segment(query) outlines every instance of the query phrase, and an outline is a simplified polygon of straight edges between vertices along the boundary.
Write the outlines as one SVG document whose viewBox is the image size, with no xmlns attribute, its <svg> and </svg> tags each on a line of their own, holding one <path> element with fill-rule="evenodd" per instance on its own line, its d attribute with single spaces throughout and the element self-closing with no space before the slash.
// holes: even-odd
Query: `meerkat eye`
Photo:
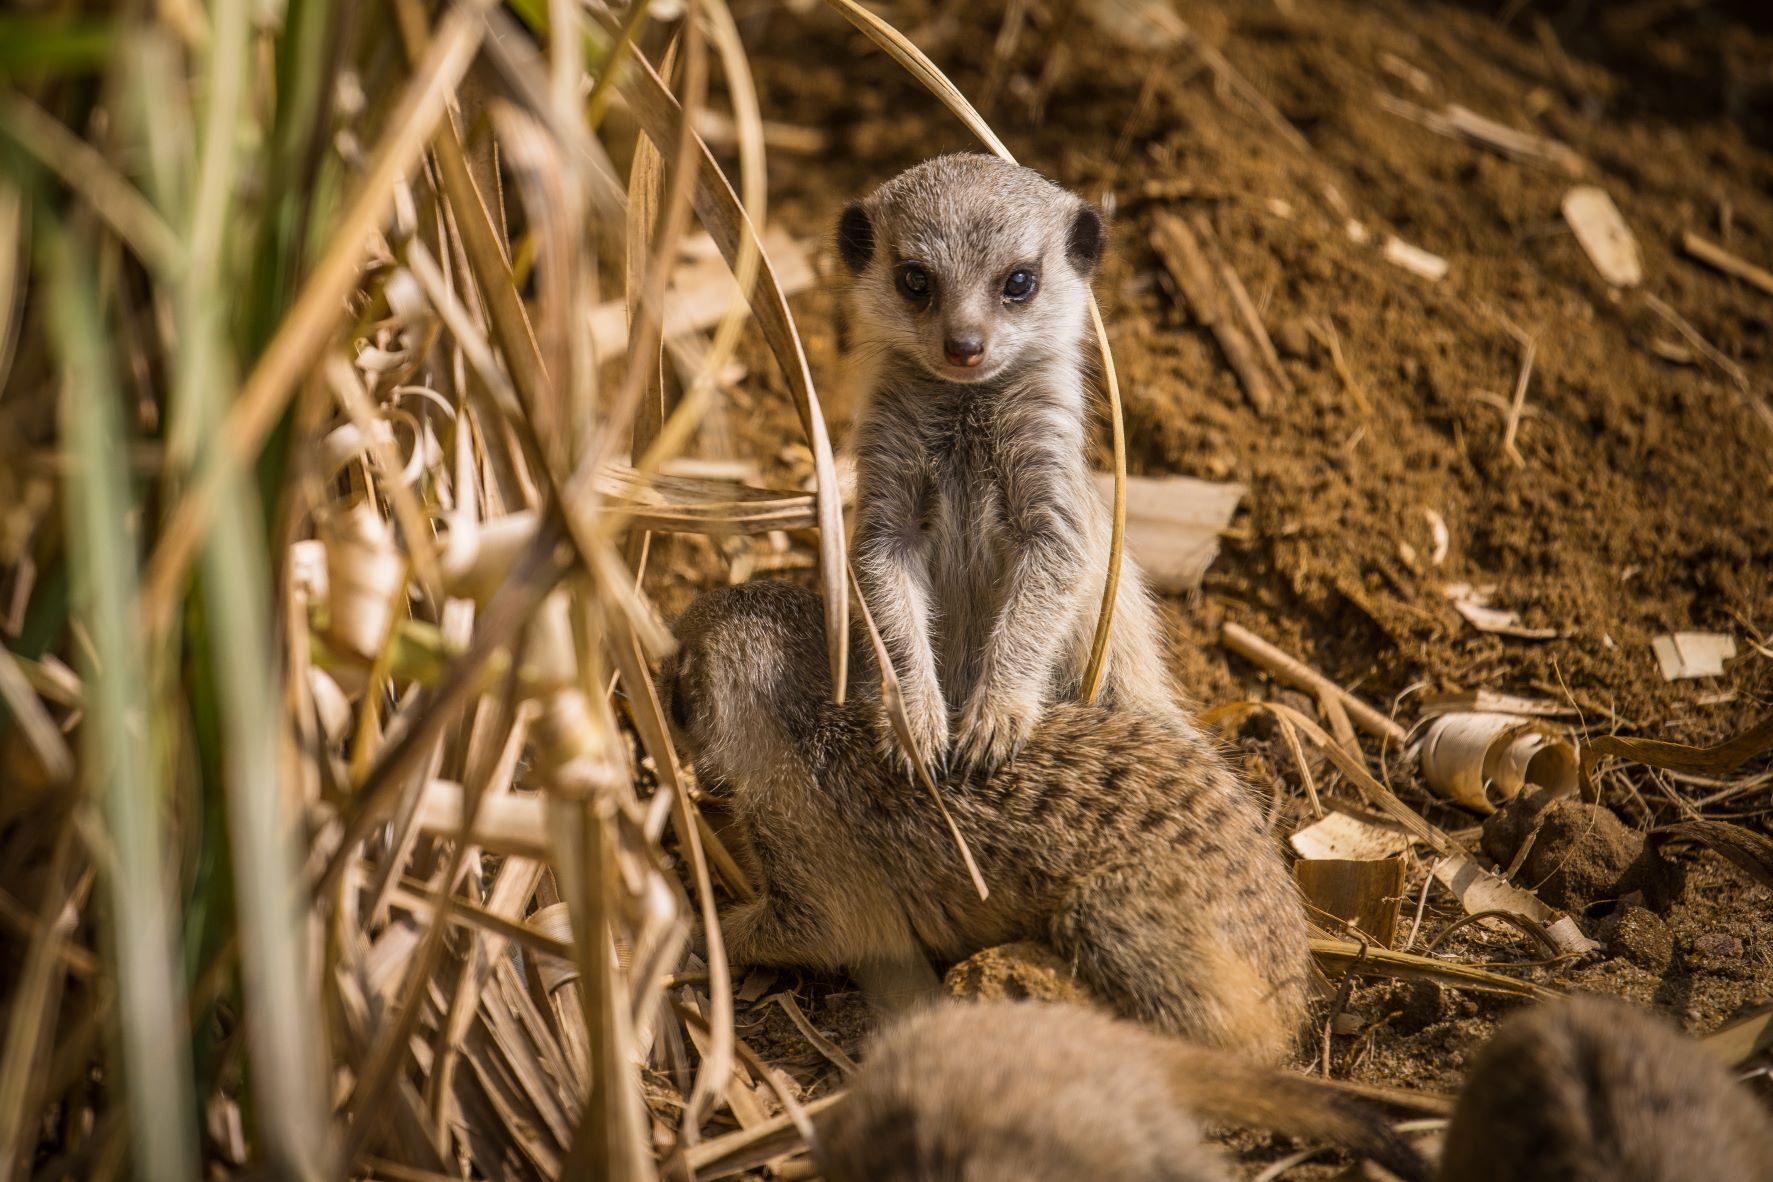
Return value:
<svg viewBox="0 0 1773 1182">
<path fill-rule="evenodd" d="M 914 263 L 905 263 L 898 268 L 896 278 L 899 289 L 906 298 L 914 302 L 923 302 L 929 298 L 931 283 L 929 274 L 922 266 Z"/>
<path fill-rule="evenodd" d="M 1009 274 L 1003 286 L 1003 294 L 1006 299 L 1015 302 L 1022 302 L 1029 298 L 1036 290 L 1038 279 L 1035 272 L 1026 268 L 1019 268 Z"/>
</svg>

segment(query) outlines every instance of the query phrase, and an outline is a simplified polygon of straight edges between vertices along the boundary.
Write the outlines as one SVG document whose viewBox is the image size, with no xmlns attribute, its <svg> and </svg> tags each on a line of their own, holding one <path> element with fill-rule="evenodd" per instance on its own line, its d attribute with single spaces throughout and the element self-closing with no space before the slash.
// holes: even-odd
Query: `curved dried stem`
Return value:
<svg viewBox="0 0 1773 1182">
<path fill-rule="evenodd" d="M 263 446 L 300 378 L 306 373 L 327 334 L 335 328 L 344 299 L 364 267 L 364 246 L 392 206 L 396 179 L 409 175 L 442 116 L 449 98 L 467 70 L 486 28 L 480 14 L 491 0 L 459 0 L 443 22 L 407 88 L 355 197 L 336 227 L 328 247 L 230 407 L 220 438 L 216 467 L 185 493 L 167 520 L 147 568 L 141 598 L 142 625 L 149 638 L 162 634 L 183 594 L 190 565 L 215 512 L 216 500 L 229 478 L 244 471 Z"/>
<path fill-rule="evenodd" d="M 1124 549 L 1126 509 L 1126 468 L 1124 428 L 1117 374 L 1111 349 L 1098 304 L 1092 294 L 1090 302 L 1091 321 L 1103 365 L 1103 374 L 1108 402 L 1114 462 L 1114 491 L 1111 535 L 1103 593 L 1088 666 L 1083 679 L 1082 697 L 1085 702 L 1095 702 L 1102 684 Z M 1014 164 L 1015 159 L 990 126 L 947 76 L 908 37 L 853 0 L 826 0 L 836 10 L 898 62 L 968 127 L 995 155 Z"/>
</svg>

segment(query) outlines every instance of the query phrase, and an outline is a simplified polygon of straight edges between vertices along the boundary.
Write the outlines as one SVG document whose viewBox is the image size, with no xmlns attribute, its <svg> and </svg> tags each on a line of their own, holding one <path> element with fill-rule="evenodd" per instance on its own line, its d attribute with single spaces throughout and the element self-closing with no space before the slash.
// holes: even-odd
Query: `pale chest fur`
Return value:
<svg viewBox="0 0 1773 1182">
<path fill-rule="evenodd" d="M 1003 611 L 1010 569 L 1034 519 L 1056 520 L 1085 538 L 1095 538 L 1106 510 L 1095 502 L 1084 465 L 1081 379 L 1053 372 L 1046 380 L 959 389 L 925 383 L 885 384 L 873 397 L 858 432 L 857 460 L 861 494 L 895 504 L 906 519 L 885 526 L 900 531 L 905 545 L 927 556 L 931 599 L 930 637 L 943 689 L 951 702 L 961 701 L 977 682 L 985 643 Z M 1074 622 L 1067 616 L 1053 620 L 1055 629 L 1069 632 Z"/>
</svg>

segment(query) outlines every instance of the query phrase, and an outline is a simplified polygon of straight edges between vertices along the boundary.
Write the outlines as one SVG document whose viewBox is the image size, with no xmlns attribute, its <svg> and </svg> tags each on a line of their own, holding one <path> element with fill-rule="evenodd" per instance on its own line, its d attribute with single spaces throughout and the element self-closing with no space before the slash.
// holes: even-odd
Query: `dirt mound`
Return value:
<svg viewBox="0 0 1773 1182">
<path fill-rule="evenodd" d="M 997 58 L 1003 8 L 948 5 L 919 38 L 1020 157 L 1112 212 L 1114 251 L 1098 285 L 1121 376 L 1132 472 L 1243 481 L 1251 492 L 1201 595 L 1173 604 L 1176 666 L 1191 695 L 1206 704 L 1273 693 L 1261 676 L 1218 646 L 1219 624 L 1235 619 L 1408 722 L 1421 691 L 1482 688 L 1573 702 L 1585 727 L 1706 743 L 1742 730 L 1773 703 L 1773 479 L 1773 294 L 1709 269 L 1682 251 L 1682 234 L 1696 232 L 1760 267 L 1773 262 L 1773 29 L 1755 5 L 1573 5 L 1567 17 L 1493 20 L 1494 5 L 1322 2 L 1178 7 L 1197 37 L 1304 138 L 1296 144 L 1193 49 L 1128 50 L 1078 14 L 1066 25 L 1040 5 L 1007 59 Z M 772 13 L 748 30 L 765 117 L 817 131 L 826 151 L 772 162 L 772 216 L 804 236 L 825 236 L 842 202 L 926 156 L 975 144 L 910 78 L 829 13 Z M 1617 952 L 1580 968 L 1542 963 L 1536 981 L 1653 1001 L 1698 1030 L 1773 992 L 1773 914 L 1765 892 L 1709 854 L 1688 859 L 1677 899 L 1604 901 L 1579 920 Z M 1338 1014 L 1332 1070 L 1354 1078 L 1450 1091 L 1468 1054 L 1515 1003 L 1414 981 L 1357 985 Z M 1258 414 L 1209 332 L 1191 320 L 1149 239 L 1159 213 L 1203 217 L 1259 309 L 1293 393 Z M 1616 291 L 1600 278 L 1559 212 L 1576 183 L 1605 188 L 1641 244 L 1644 284 Z M 1637 772 L 1603 781 L 1615 837 L 1683 816 L 1705 792 Z M 1689 629 L 1732 633 L 1742 654 L 1718 679 L 1665 683 L 1650 645 L 1657 634 Z M 1543 162 L 1513 158 L 1422 125 L 1451 104 L 1566 147 Z M 830 334 L 831 297 L 814 291 L 794 303 L 840 439 L 847 417 Z M 1491 588 L 1491 603 L 1554 635 L 1531 641 L 1479 632 L 1455 611 L 1444 589 L 1459 583 Z M 1537 954 L 1529 941 L 1468 926 L 1440 947 L 1465 960 L 1524 966 Z M 1387 261 L 1382 246 L 1392 236 L 1446 260 L 1446 277 L 1433 282 Z M 1393 783 L 1477 850 L 1476 818 L 1433 806 L 1394 759 Z M 797 433 L 786 399 L 761 398 L 744 431 L 777 440 Z M 1727 816 L 1764 829 L 1773 781 L 1730 796 Z M 1503 440 L 1529 340 L 1533 355 L 1512 459 Z M 1430 897 L 1416 948 L 1460 915 L 1443 897 Z M 1288 758 L 1246 738 L 1248 767 L 1293 772 Z M 780 385 L 760 351 L 752 373 Z M 774 478 L 798 475 L 792 447 Z"/>
</svg>

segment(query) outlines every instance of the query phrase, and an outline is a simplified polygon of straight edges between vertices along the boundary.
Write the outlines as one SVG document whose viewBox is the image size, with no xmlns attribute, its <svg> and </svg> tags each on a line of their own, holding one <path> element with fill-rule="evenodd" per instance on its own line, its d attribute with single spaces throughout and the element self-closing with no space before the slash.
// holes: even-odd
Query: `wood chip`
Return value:
<svg viewBox="0 0 1773 1182">
<path fill-rule="evenodd" d="M 1615 287 L 1635 286 L 1643 280 L 1643 267 L 1638 243 L 1609 194 L 1598 187 L 1585 185 L 1571 188 L 1562 199 L 1562 213 L 1583 250 L 1604 280 Z"/>
<path fill-rule="evenodd" d="M 1310 943 L 1313 956 L 1326 971 L 1352 972 L 1365 977 L 1386 977 L 1433 980 L 1454 987 L 1472 991 L 1549 1001 L 1561 995 L 1539 985 L 1488 970 L 1405 952 L 1378 948 L 1349 940 L 1340 940 L 1313 936 Z"/>
<path fill-rule="evenodd" d="M 1281 366 L 1279 357 L 1259 314 L 1240 277 L 1227 259 L 1209 222 L 1197 213 L 1192 219 L 1193 227 L 1212 262 L 1224 292 L 1229 296 L 1232 309 L 1244 330 L 1267 365 L 1270 376 L 1284 393 L 1290 396 L 1294 393 L 1291 383 Z"/>
<path fill-rule="evenodd" d="M 1662 337 L 1655 337 L 1649 341 L 1648 346 L 1651 352 L 1660 359 L 1676 365 L 1695 366 L 1699 360 L 1691 349 Z"/>
<path fill-rule="evenodd" d="M 1161 593 L 1176 594 L 1196 589 L 1219 549 L 1219 537 L 1226 531 L 1247 489 L 1241 484 L 1212 482 L 1186 477 L 1129 477 L 1127 481 L 1127 551 L 1139 561 L 1150 585 Z M 1105 501 L 1113 500 L 1113 476 L 1099 473 L 1092 477 Z"/>
<path fill-rule="evenodd" d="M 1227 648 L 1262 668 L 1281 681 L 1340 705 L 1354 725 L 1371 735 L 1401 747 L 1406 736 L 1404 728 L 1327 677 L 1237 624 L 1228 621 L 1223 627 L 1221 640 Z"/>
<path fill-rule="evenodd" d="M 1442 590 L 1457 612 L 1480 631 L 1522 639 L 1539 640 L 1553 639 L 1561 635 L 1556 628 L 1534 627 L 1523 624 L 1519 611 L 1490 607 L 1489 602 L 1494 588 L 1478 587 L 1463 583 L 1447 584 Z"/>
<path fill-rule="evenodd" d="M 1745 371 L 1735 362 L 1723 354 L 1714 346 L 1685 318 L 1669 305 L 1646 291 L 1642 298 L 1649 308 L 1673 327 L 1693 349 L 1727 375 L 1737 387 L 1746 393 L 1751 387 Z"/>
<path fill-rule="evenodd" d="M 1425 279 L 1438 282 L 1448 274 L 1451 264 L 1445 259 L 1393 236 L 1388 236 L 1383 249 L 1384 258 L 1389 262 Z"/>
<path fill-rule="evenodd" d="M 1435 510 L 1424 508 L 1422 512 L 1429 526 L 1432 543 L 1429 560 L 1431 566 L 1441 566 L 1447 557 L 1450 549 L 1450 531 L 1443 516 Z"/>
<path fill-rule="evenodd" d="M 1341 811 L 1331 811 L 1321 818 L 1299 829 L 1289 837 L 1289 844 L 1301 858 L 1321 860 L 1349 859 L 1374 860 L 1389 858 L 1404 853 L 1411 844 L 1411 838 L 1394 824 Z"/>
<path fill-rule="evenodd" d="M 1729 775 L 1757 756 L 1773 750 L 1773 713 L 1769 713 L 1745 731 L 1721 743 L 1704 748 L 1662 740 L 1614 735 L 1599 735 L 1588 740 L 1582 748 L 1581 774 L 1583 798 L 1592 803 L 1599 798 L 1592 774 L 1594 765 L 1603 757 L 1616 756 L 1668 770 L 1710 776 Z"/>
<path fill-rule="evenodd" d="M 666 294 L 663 335 L 667 340 L 714 327 L 733 306 L 746 304 L 726 264 L 717 255 L 709 256 L 705 234 L 684 244 L 686 260 L 675 269 Z M 810 258 L 797 241 L 778 228 L 772 228 L 763 234 L 762 247 L 773 267 L 783 296 L 792 295 L 812 287 L 817 279 Z M 622 299 L 601 303 L 589 313 L 595 356 L 605 361 L 624 355 L 628 334 L 627 311 Z"/>
<path fill-rule="evenodd" d="M 1309 904 L 1324 913 L 1350 924 L 1388 949 L 1393 941 L 1404 888 L 1405 866 L 1401 856 L 1375 860 L 1335 859 L 1308 859 L 1295 862 L 1293 872 L 1295 880 Z"/>
<path fill-rule="evenodd" d="M 1722 247 L 1688 230 L 1682 237 L 1682 248 L 1689 254 L 1726 275 L 1743 280 L 1767 294 L 1773 295 L 1773 272 L 1746 261 Z"/>
<path fill-rule="evenodd" d="M 1538 924 L 1561 953 L 1582 954 L 1600 950 L 1602 945 L 1583 934 L 1570 915 L 1556 912 L 1536 896 L 1481 867 L 1471 857 L 1454 854 L 1435 865 L 1433 874 L 1460 902 L 1467 914 L 1475 916 L 1488 911 L 1505 911 Z M 1511 930 L 1508 924 L 1487 918 L 1476 922 L 1495 930 Z"/>
<path fill-rule="evenodd" d="M 1546 698 L 1532 698 L 1485 689 L 1474 689 L 1427 695 L 1420 701 L 1419 716 L 1427 718 L 1455 712 L 1481 712 L 1539 717 L 1568 717 L 1580 714 L 1577 707 L 1567 702 Z"/>
<path fill-rule="evenodd" d="M 1698 632 L 1678 632 L 1653 638 L 1652 648 L 1658 660 L 1665 681 L 1720 676 L 1724 671 L 1724 662 L 1735 659 L 1738 654 L 1735 638 L 1729 634 Z"/>
<path fill-rule="evenodd" d="M 1543 787 L 1556 796 L 1574 795 L 1578 785 L 1578 759 L 1575 747 L 1562 730 L 1541 720 L 1496 713 L 1458 713 L 1443 715 L 1432 724 L 1420 747 L 1424 778 L 1437 795 L 1486 816 L 1515 797 L 1529 784 Z"/>
<path fill-rule="evenodd" d="M 1726 858 L 1767 889 L 1773 889 L 1773 839 L 1746 827 L 1719 820 L 1701 819 L 1662 826 L 1649 832 L 1651 847 L 1659 851 L 1671 845 L 1691 845 L 1706 848 Z"/>
<path fill-rule="evenodd" d="M 1587 169 L 1582 157 L 1566 144 L 1548 137 L 1521 131 L 1457 104 L 1449 104 L 1436 112 L 1383 92 L 1376 97 L 1381 109 L 1410 120 L 1438 134 L 1463 140 L 1489 149 L 1508 158 L 1552 168 L 1572 176 L 1579 176 Z"/>
</svg>

